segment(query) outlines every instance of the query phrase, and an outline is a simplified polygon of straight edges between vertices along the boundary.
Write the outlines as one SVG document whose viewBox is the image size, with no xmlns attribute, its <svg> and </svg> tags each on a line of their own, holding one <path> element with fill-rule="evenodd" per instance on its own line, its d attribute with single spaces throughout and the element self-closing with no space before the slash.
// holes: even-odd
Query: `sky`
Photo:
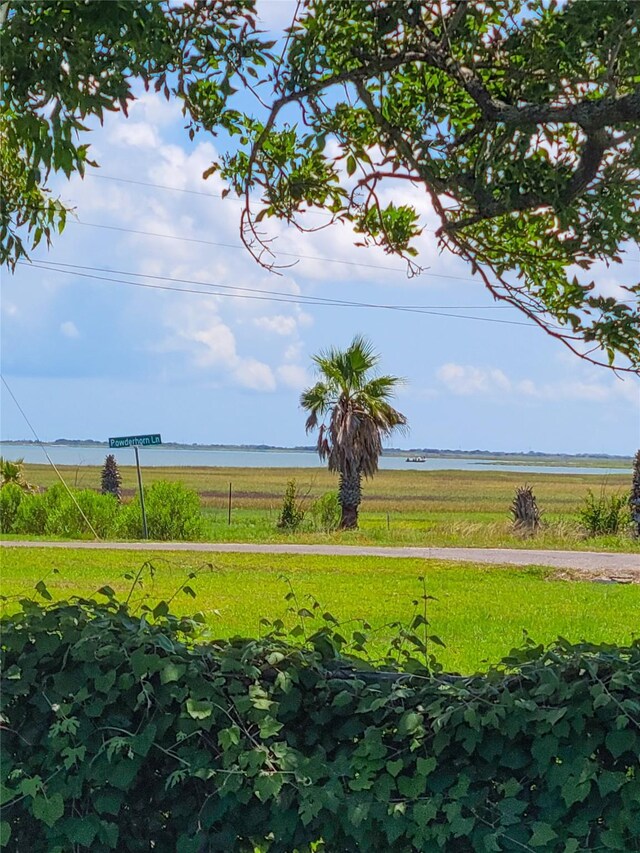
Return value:
<svg viewBox="0 0 640 853">
<path fill-rule="evenodd" d="M 295 263 L 278 275 L 260 268 L 239 241 L 240 202 L 219 197 L 225 185 L 215 176 L 203 181 L 202 174 L 216 156 L 216 139 L 200 134 L 190 143 L 178 105 L 144 92 L 131 108 L 129 118 L 114 112 L 90 133 L 91 154 L 101 164 L 84 178 L 55 179 L 56 190 L 75 210 L 64 233 L 32 254 L 33 266 L 20 264 L 13 275 L 3 269 L 1 294 L 2 374 L 41 441 L 161 432 L 165 441 L 192 443 L 310 445 L 298 399 L 303 388 L 314 382 L 311 356 L 326 347 L 347 345 L 356 333 L 368 336 L 381 356 L 381 370 L 404 378 L 394 405 L 407 416 L 410 432 L 390 440 L 392 446 L 576 453 L 633 454 L 640 443 L 640 387 L 638 379 L 587 365 L 511 308 L 494 302 L 461 259 L 440 252 L 433 231 L 438 223 L 420 188 L 387 187 L 386 199 L 415 205 L 423 215 L 426 229 L 417 244 L 423 275 L 408 279 L 404 263 L 376 249 L 357 248 L 349 227 L 337 225 L 305 235 L 272 220 L 266 226 L 283 263 Z M 593 269 L 600 285 L 607 293 L 640 279 L 640 249 L 634 246 L 621 266 Z M 11 440 L 34 437 L 3 384 L 1 388 L 0 439 Z M 323 304 L 320 299 L 397 306 L 419 306 L 442 314 Z M 263 4 L 268 23 L 279 24 L 287 3 Z M 308 225 L 326 222 L 321 213 L 309 213 Z"/>
</svg>

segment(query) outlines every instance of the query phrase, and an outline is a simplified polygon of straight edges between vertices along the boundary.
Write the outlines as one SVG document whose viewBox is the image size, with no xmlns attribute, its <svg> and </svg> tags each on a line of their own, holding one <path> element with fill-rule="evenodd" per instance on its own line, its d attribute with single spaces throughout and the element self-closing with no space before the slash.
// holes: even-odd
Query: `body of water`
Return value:
<svg viewBox="0 0 640 853">
<path fill-rule="evenodd" d="M 326 467 L 314 451 L 232 450 L 178 449 L 158 446 L 139 448 L 141 464 L 145 466 L 191 467 L 242 467 L 307 468 Z M 404 456 L 381 456 L 379 468 L 387 470 L 461 470 L 473 471 L 490 470 L 519 472 L 525 475 L 537 473 L 588 474 L 599 476 L 630 473 L 631 468 L 560 466 L 508 463 L 487 458 L 451 457 L 446 458 L 428 457 L 425 462 L 407 462 Z M 44 445 L 54 464 L 75 466 L 102 465 L 107 454 L 112 452 L 120 466 L 135 465 L 135 457 L 133 448 L 111 450 L 106 447 L 58 445 Z M 0 454 L 9 459 L 23 458 L 26 463 L 47 463 L 43 448 L 37 445 L 0 444 Z"/>
</svg>

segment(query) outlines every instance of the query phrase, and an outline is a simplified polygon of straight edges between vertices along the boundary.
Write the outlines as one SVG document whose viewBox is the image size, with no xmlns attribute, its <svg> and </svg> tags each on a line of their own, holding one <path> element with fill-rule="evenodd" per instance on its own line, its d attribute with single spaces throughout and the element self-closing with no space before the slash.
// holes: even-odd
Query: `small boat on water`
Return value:
<svg viewBox="0 0 640 853">
<path fill-rule="evenodd" d="M 427 457 L 421 456 L 416 456 L 414 457 L 408 457 L 406 458 L 406 462 L 417 463 L 423 463 L 427 461 Z"/>
</svg>

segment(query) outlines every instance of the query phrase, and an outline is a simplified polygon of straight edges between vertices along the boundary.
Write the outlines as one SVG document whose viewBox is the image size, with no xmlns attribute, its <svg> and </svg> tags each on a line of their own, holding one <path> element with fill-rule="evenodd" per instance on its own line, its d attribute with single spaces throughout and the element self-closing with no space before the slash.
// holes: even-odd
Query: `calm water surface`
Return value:
<svg viewBox="0 0 640 853">
<path fill-rule="evenodd" d="M 248 467 L 297 468 L 312 468 L 325 466 L 314 452 L 307 451 L 214 450 L 165 448 L 161 447 L 139 448 L 141 464 L 148 466 Z M 601 477 L 610 474 L 622 474 L 630 472 L 632 468 L 586 467 L 507 464 L 491 459 L 449 458 L 430 458 L 420 463 L 406 461 L 406 456 L 381 456 L 379 468 L 390 470 L 464 470 L 472 471 L 493 470 L 527 473 L 547 473 L 590 474 Z M 53 445 L 45 445 L 48 454 L 56 465 L 102 465 L 107 454 L 112 452 L 120 466 L 135 465 L 134 448 L 111 450 L 105 447 L 92 447 Z M 44 451 L 39 445 L 4 445 L 0 443 L 0 455 L 10 459 L 23 458 L 26 463 L 47 463 Z"/>
</svg>

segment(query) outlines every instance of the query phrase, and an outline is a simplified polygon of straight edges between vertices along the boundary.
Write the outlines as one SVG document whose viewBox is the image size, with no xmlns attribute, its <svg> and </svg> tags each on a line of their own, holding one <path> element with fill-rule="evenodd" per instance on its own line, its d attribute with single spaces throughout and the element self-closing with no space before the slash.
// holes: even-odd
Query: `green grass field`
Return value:
<svg viewBox="0 0 640 853">
<path fill-rule="evenodd" d="M 314 530 L 308 514 L 302 529 L 293 534 L 284 534 L 275 527 L 288 479 L 295 479 L 303 508 L 308 510 L 317 497 L 337 487 L 337 477 L 324 469 L 175 467 L 144 469 L 145 484 L 161 479 L 178 480 L 198 492 L 208 521 L 207 538 L 216 541 L 278 542 L 284 539 L 300 542 L 331 542 L 349 544 L 550 548 L 578 550 L 640 551 L 640 542 L 625 535 L 593 538 L 586 538 L 578 525 L 577 512 L 589 489 L 598 494 L 603 487 L 607 493 L 626 492 L 629 488 L 628 474 L 610 474 L 605 481 L 595 475 L 536 473 L 526 478 L 532 485 L 543 515 L 543 531 L 533 540 L 513 534 L 508 510 L 516 488 L 524 483 L 523 474 L 503 471 L 470 471 L 383 470 L 365 484 L 359 531 L 328 534 Z M 60 467 L 67 484 L 81 488 L 98 488 L 100 481 L 100 467 Z M 44 488 L 57 480 L 50 466 L 26 465 L 27 480 Z M 135 467 L 121 467 L 125 499 L 130 498 L 136 487 Z M 228 495 L 230 482 L 232 487 L 232 515 L 228 525 Z"/>
<path fill-rule="evenodd" d="M 391 634 L 384 626 L 395 619 L 408 622 L 413 613 L 412 600 L 422 593 L 417 577 L 425 574 L 428 592 L 438 600 L 428 603 L 431 628 L 447 645 L 437 653 L 446 669 L 468 673 L 497 661 L 522 642 L 524 629 L 538 642 L 548 643 L 561 635 L 573 641 L 627 643 L 640 633 L 640 585 L 604 585 L 586 581 L 554 580 L 552 570 L 536 567 L 518 569 L 411 559 L 217 554 L 208 564 L 199 553 L 168 553 L 152 557 L 156 577 L 145 576 L 145 586 L 135 591 L 131 599 L 139 604 L 147 593 L 151 602 L 171 597 L 191 570 L 199 573 L 191 583 L 198 597 L 194 600 L 180 592 L 171 604 L 175 612 L 188 615 L 201 610 L 215 636 L 258 635 L 261 617 L 273 618 L 285 615 L 287 585 L 282 576 L 289 578 L 301 605 L 308 606 L 312 595 L 341 620 L 366 618 L 376 630 L 375 653 L 382 653 Z M 2 549 L 1 593 L 8 598 L 3 607 L 15 607 L 15 596 L 34 597 L 34 585 L 44 576 L 53 598 L 93 594 L 102 585 L 109 584 L 122 596 L 132 584 L 123 577 L 125 572 L 136 572 L 146 559 L 140 552 L 124 551 L 115 552 L 48 549 Z"/>
</svg>

